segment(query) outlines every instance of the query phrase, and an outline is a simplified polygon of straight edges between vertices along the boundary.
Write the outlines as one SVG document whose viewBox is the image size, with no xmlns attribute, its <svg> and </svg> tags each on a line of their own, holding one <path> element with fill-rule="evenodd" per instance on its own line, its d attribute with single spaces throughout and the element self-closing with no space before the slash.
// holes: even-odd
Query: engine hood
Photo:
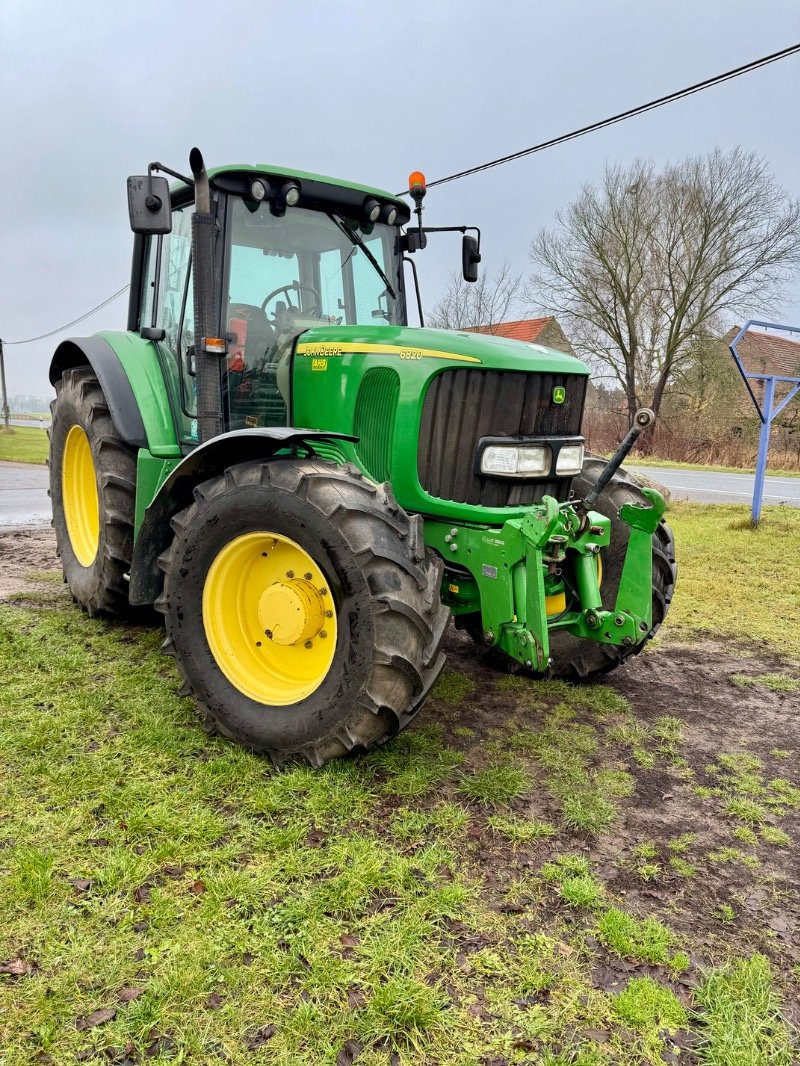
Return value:
<svg viewBox="0 0 800 1066">
<path fill-rule="evenodd" d="M 589 376 L 589 369 L 577 358 L 535 343 L 527 343 L 496 336 L 469 332 L 384 325 L 374 326 L 320 326 L 305 331 L 297 340 L 297 355 L 317 357 L 338 356 L 355 353 L 393 355 L 405 360 L 439 359 L 460 366 L 472 365 L 488 369 L 568 374 Z"/>
</svg>

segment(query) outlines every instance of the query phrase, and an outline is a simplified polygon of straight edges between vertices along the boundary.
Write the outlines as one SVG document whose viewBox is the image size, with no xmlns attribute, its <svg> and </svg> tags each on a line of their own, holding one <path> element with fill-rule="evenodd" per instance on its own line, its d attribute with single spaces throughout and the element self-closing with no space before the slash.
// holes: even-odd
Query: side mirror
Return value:
<svg viewBox="0 0 800 1066">
<path fill-rule="evenodd" d="M 145 175 L 128 177 L 127 184 L 129 214 L 131 229 L 138 234 L 166 234 L 171 232 L 171 205 L 168 181 L 162 177 L 149 177 Z"/>
<path fill-rule="evenodd" d="M 464 280 L 468 282 L 475 282 L 478 278 L 478 265 L 481 260 L 478 241 L 475 237 L 465 234 L 462 240 L 462 271 Z"/>
</svg>

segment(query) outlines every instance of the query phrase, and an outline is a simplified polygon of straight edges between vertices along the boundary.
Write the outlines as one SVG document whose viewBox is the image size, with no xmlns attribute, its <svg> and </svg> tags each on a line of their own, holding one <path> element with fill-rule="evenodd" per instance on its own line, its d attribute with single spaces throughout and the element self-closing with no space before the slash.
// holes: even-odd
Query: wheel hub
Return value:
<svg viewBox="0 0 800 1066">
<path fill-rule="evenodd" d="M 260 598 L 258 606 L 258 618 L 266 637 L 279 645 L 288 646 L 314 639 L 323 628 L 325 620 L 325 608 L 323 599 L 319 591 L 311 582 L 303 580 L 277 581 L 266 588 Z"/>
<path fill-rule="evenodd" d="M 202 603 L 203 624 L 210 651 L 223 674 L 241 692 L 263 705 L 286 706 L 300 702 L 322 685 L 332 666 L 337 644 L 337 622 L 335 606 L 328 581 L 314 557 L 290 537 L 264 530 L 245 533 L 221 546 L 205 575 Z"/>
</svg>

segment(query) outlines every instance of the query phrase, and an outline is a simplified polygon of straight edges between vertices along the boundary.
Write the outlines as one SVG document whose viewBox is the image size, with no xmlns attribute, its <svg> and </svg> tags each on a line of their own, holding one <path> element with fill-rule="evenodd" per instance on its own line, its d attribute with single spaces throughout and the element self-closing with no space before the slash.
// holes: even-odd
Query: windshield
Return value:
<svg viewBox="0 0 800 1066">
<path fill-rule="evenodd" d="M 228 220 L 230 251 L 224 316 L 230 341 L 226 383 L 229 427 L 287 424 L 288 358 L 294 338 L 302 331 L 324 324 L 349 325 L 402 324 L 397 227 L 379 224 L 363 229 L 341 215 L 291 206 L 281 218 L 272 214 L 267 201 L 258 204 L 231 196 Z"/>
<path fill-rule="evenodd" d="M 258 205 L 236 198 L 232 202 L 229 304 L 247 304 L 264 311 L 271 326 L 279 332 L 294 325 L 304 329 L 321 323 L 354 325 L 399 322 L 397 229 L 380 223 L 365 230 L 340 216 L 297 207 L 289 208 L 281 218 L 273 216 L 266 201 Z"/>
</svg>

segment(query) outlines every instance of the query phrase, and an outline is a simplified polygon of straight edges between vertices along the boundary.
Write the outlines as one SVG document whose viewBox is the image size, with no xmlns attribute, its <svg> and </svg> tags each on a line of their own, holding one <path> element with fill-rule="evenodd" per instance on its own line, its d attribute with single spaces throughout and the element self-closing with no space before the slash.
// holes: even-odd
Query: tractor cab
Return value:
<svg viewBox="0 0 800 1066">
<path fill-rule="evenodd" d="M 288 425 L 290 368 L 295 341 L 301 332 L 325 325 L 405 325 L 406 312 L 401 263 L 401 225 L 410 219 L 409 206 L 384 191 L 357 186 L 341 186 L 315 175 L 279 172 L 267 167 L 231 168 L 210 171 L 210 209 L 215 220 L 213 320 L 216 334 L 226 342 L 220 367 L 224 430 Z M 158 343 L 181 437 L 186 445 L 197 442 L 197 343 L 192 292 L 192 215 L 196 207 L 193 190 L 186 179 L 169 190 L 170 218 L 159 227 L 167 232 L 145 232 L 140 222 L 135 251 L 129 328 Z M 152 195 L 146 178 L 140 195 Z"/>
</svg>

